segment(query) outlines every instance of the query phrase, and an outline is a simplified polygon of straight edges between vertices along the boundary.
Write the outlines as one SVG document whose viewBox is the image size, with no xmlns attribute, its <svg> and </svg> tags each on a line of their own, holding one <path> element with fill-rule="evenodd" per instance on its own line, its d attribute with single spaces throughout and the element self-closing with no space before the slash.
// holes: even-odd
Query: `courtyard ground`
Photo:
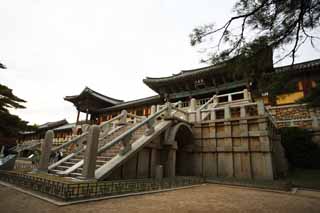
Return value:
<svg viewBox="0 0 320 213">
<path fill-rule="evenodd" d="M 47 202 L 15 190 L 4 186 L 0 186 L 0 213 L 38 213 L 57 212 L 61 213 L 102 212 L 114 212 L 119 213 L 124 212 L 133 213 L 137 212 L 141 213 L 160 212 L 189 212 L 187 213 L 198 212 L 270 212 L 274 213 L 279 212 L 287 212 L 294 213 L 303 212 L 305 213 L 320 212 L 320 192 L 308 194 L 295 195 L 273 192 L 264 191 L 253 189 L 237 187 L 232 187 L 210 184 L 200 186 L 191 188 L 159 193 L 105 200 L 72 205 L 59 207 Z"/>
</svg>

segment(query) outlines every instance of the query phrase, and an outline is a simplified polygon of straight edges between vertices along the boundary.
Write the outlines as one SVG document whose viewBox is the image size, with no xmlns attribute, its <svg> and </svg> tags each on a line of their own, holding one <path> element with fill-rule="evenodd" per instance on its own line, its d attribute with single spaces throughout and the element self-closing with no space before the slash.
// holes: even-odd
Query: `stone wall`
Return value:
<svg viewBox="0 0 320 213">
<path fill-rule="evenodd" d="M 206 121 L 194 124 L 192 130 L 194 137 L 193 144 L 182 147 L 180 146 L 181 142 L 178 141 L 180 137 L 176 137 L 176 146 L 168 146 L 165 140 L 165 134 L 163 134 L 150 144 L 141 150 L 122 165 L 115 169 L 107 179 L 109 180 L 122 179 L 154 178 L 156 167 L 162 164 L 164 172 L 164 177 L 179 176 L 228 177 L 271 180 L 286 173 L 287 166 L 282 147 L 280 141 L 280 137 L 276 135 L 275 129 L 267 116 L 257 115 L 245 118 L 221 119 L 214 121 Z"/>
<path fill-rule="evenodd" d="M 279 128 L 286 127 L 290 127 L 294 126 L 309 129 L 313 129 L 314 124 L 312 120 L 313 117 L 320 117 L 320 108 L 307 107 L 309 106 L 305 104 L 291 104 L 289 105 L 279 106 L 268 107 L 270 113 L 275 119 Z"/>
<path fill-rule="evenodd" d="M 155 170 L 158 165 L 163 165 L 165 168 L 169 167 L 168 158 L 168 149 L 162 145 L 164 138 L 164 134 L 162 134 L 136 154 L 130 158 L 122 165 L 115 169 L 107 178 L 108 180 L 127 179 L 155 178 Z M 168 174 L 167 170 L 164 170 L 164 176 L 168 177 L 171 174 Z"/>
<path fill-rule="evenodd" d="M 280 141 L 276 140 L 277 137 L 271 124 L 267 116 L 256 116 L 244 119 L 234 119 L 204 122 L 197 124 L 193 127 L 195 140 L 195 148 L 192 153 L 194 165 L 193 174 L 197 176 L 202 175 L 208 177 L 229 177 L 253 179 L 266 179 L 271 180 L 277 177 L 281 173 L 285 173 L 286 167 L 285 160 L 281 161 L 284 165 L 276 169 L 279 162 L 274 159 L 276 152 L 275 147 L 273 143 L 278 143 L 277 147 L 281 146 Z M 276 151 L 280 157 L 283 150 Z"/>
</svg>

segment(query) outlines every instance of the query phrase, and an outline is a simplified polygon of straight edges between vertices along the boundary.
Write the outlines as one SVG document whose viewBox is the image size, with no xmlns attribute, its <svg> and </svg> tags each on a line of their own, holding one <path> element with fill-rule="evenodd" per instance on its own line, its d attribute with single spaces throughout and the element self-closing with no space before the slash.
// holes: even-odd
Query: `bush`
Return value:
<svg viewBox="0 0 320 213">
<path fill-rule="evenodd" d="M 312 142 L 311 136 L 309 131 L 304 129 L 296 128 L 285 128 L 281 129 L 281 141 L 284 148 L 286 156 L 291 166 L 296 168 L 315 169 L 320 169 L 320 149 L 318 145 Z"/>
</svg>

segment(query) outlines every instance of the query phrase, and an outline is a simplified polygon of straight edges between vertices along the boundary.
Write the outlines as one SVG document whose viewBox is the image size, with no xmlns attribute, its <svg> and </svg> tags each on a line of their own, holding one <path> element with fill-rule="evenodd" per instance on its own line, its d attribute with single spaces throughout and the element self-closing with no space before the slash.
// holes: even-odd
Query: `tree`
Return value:
<svg viewBox="0 0 320 213">
<path fill-rule="evenodd" d="M 25 103 L 26 101 L 14 95 L 11 89 L 4 85 L 0 84 L 0 138 L 3 137 L 10 138 L 8 137 L 13 137 L 17 136 L 18 132 L 22 130 L 24 130 L 28 128 L 27 124 L 28 122 L 21 120 L 18 116 L 14 115 L 11 114 L 8 109 L 11 108 L 16 108 L 14 109 L 22 108 L 26 108 L 20 103 Z M 7 68 L 4 65 L 0 63 L 0 68 L 5 69 Z"/>
<path fill-rule="evenodd" d="M 266 64 L 262 60 L 262 64 L 245 65 L 246 69 L 237 68 L 238 64 L 252 63 L 251 58 L 259 54 L 267 47 L 277 50 L 283 50 L 280 54 L 279 58 L 276 63 L 288 57 L 292 57 L 292 64 L 294 64 L 296 55 L 300 47 L 308 41 L 315 48 L 315 40 L 320 38 L 315 35 L 320 25 L 320 0 L 237 0 L 234 6 L 234 11 L 236 15 L 231 17 L 224 25 L 217 27 L 213 24 L 205 25 L 194 29 L 190 35 L 191 45 L 198 45 L 202 43 L 208 46 L 214 44 L 211 48 L 207 48 L 208 56 L 201 61 L 216 64 L 227 60 L 236 66 L 231 70 L 246 72 L 245 75 L 251 77 L 255 85 L 260 85 L 256 88 L 263 88 L 274 94 L 269 97 L 275 99 L 273 95 L 283 90 L 283 84 L 279 85 L 291 76 L 271 76 L 276 79 L 271 79 L 262 73 L 265 69 L 256 69 Z M 312 101 L 314 105 L 319 105 L 319 98 L 320 94 L 318 89 L 313 92 L 306 100 Z M 292 83 L 288 88 L 294 86 Z M 238 60 L 233 59 L 238 58 Z"/>
<path fill-rule="evenodd" d="M 236 15 L 230 18 L 225 24 L 220 27 L 215 27 L 214 24 L 205 25 L 194 29 L 190 36 L 191 40 L 191 45 L 196 45 L 203 42 L 207 39 L 213 40 L 215 44 L 209 51 L 209 56 L 203 61 L 214 63 L 224 61 L 238 55 L 247 55 L 249 58 L 252 54 L 252 45 L 261 44 L 255 51 L 262 49 L 267 45 L 274 49 L 278 49 L 288 45 L 292 45 L 289 49 L 283 53 L 279 61 L 287 57 L 291 56 L 293 64 L 294 63 L 297 51 L 305 42 L 309 41 L 313 47 L 315 47 L 314 40 L 320 38 L 314 35 L 315 31 L 320 25 L 320 0 L 237 0 L 234 6 L 234 11 Z M 240 29 L 232 28 L 235 25 L 240 26 Z M 224 48 L 221 48 L 223 43 Z"/>
</svg>

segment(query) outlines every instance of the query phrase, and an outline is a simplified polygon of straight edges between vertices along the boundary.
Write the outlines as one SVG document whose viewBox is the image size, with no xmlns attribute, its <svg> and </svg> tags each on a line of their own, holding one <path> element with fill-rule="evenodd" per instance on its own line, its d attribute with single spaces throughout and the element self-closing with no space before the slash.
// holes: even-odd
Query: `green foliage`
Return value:
<svg viewBox="0 0 320 213">
<path fill-rule="evenodd" d="M 27 101 L 23 101 L 25 100 L 19 98 L 12 93 L 12 90 L 7 87 L 7 86 L 0 84 L 0 111 L 3 112 L 8 112 L 8 108 L 25 108 L 24 106 L 19 103 L 24 103 Z"/>
<path fill-rule="evenodd" d="M 294 128 L 285 128 L 281 129 L 281 141 L 283 146 L 285 150 L 286 156 L 289 162 L 292 166 L 296 168 L 313 169 L 320 169 L 320 149 L 318 145 L 312 142 L 310 134 L 307 130 L 298 128 Z"/>
<path fill-rule="evenodd" d="M 20 103 L 24 103 L 27 102 L 23 100 L 13 94 L 12 89 L 11 89 L 4 85 L 0 84 L 0 136 L 5 137 L 13 137 L 17 136 L 19 131 L 22 131 L 32 127 L 27 127 L 27 122 L 20 119 L 18 116 L 10 114 L 9 110 L 7 109 L 12 108 L 26 108 Z M 0 68 L 5 69 L 6 67 L 2 64 L 0 62 Z"/>
<path fill-rule="evenodd" d="M 320 39 L 313 34 L 320 25 L 319 19 L 320 17 L 320 0 L 237 0 L 234 6 L 234 11 L 236 15 L 232 17 L 221 27 L 216 27 L 212 24 L 202 26 L 194 29 L 190 36 L 191 41 L 191 45 L 196 45 L 205 41 L 214 41 L 215 45 L 209 45 L 214 47 L 210 52 L 208 58 L 203 61 L 214 63 L 231 58 L 235 56 L 243 54 L 249 51 L 247 47 L 253 44 L 262 44 L 257 49 L 257 52 L 264 48 L 264 44 L 276 49 L 281 48 L 285 45 L 291 45 L 291 49 L 283 55 L 280 60 L 289 56 L 292 56 L 292 63 L 294 63 L 295 56 L 297 51 L 306 41 L 310 41 L 314 47 L 314 39 Z"/>
<path fill-rule="evenodd" d="M 317 107 L 319 107 L 320 105 L 320 81 L 319 81 L 317 82 L 316 83 L 316 88 L 312 89 L 308 95 L 301 100 L 300 101 L 300 102 L 309 103 L 310 103 L 310 106 Z"/>
</svg>

